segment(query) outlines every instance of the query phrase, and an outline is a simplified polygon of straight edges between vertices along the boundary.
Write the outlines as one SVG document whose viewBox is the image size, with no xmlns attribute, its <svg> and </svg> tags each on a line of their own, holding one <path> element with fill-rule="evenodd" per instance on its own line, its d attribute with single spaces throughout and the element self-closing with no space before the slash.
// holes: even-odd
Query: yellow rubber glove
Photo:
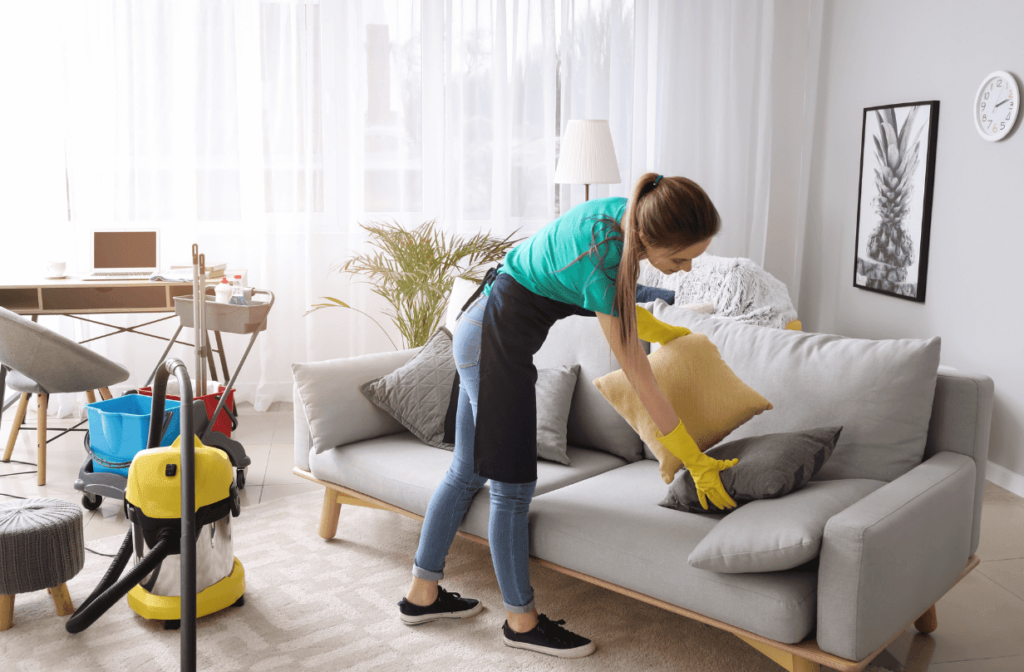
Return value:
<svg viewBox="0 0 1024 672">
<path fill-rule="evenodd" d="M 738 457 L 731 460 L 717 460 L 702 453 L 680 420 L 678 426 L 666 437 L 659 430 L 655 436 L 666 449 L 681 460 L 693 478 L 702 509 L 708 510 L 707 499 L 721 509 L 735 508 L 737 504 L 724 488 L 719 473 L 738 464 Z"/>
<path fill-rule="evenodd" d="M 636 309 L 637 332 L 640 339 L 649 343 L 654 342 L 664 345 L 676 338 L 690 334 L 690 330 L 684 327 L 670 325 L 657 319 L 646 309 L 637 304 Z"/>
</svg>

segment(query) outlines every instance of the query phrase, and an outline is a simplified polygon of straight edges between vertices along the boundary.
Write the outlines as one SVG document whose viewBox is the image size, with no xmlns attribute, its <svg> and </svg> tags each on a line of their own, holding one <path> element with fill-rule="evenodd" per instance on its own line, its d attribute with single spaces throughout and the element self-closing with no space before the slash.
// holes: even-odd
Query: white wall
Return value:
<svg viewBox="0 0 1024 672">
<path fill-rule="evenodd" d="M 993 70 L 1007 70 L 1024 85 L 1024 49 L 1021 45 L 1024 22 L 1024 2 L 1009 0 L 978 2 L 943 0 L 838 0 L 826 1 L 808 217 L 798 311 L 806 330 L 869 338 L 942 338 L 942 364 L 990 375 L 996 384 L 988 479 L 1020 492 L 1024 484 L 1024 300 L 1020 258 L 1024 248 L 1024 133 L 1020 119 L 1013 133 L 1001 142 L 986 142 L 976 132 L 971 115 L 973 100 L 982 79 Z M 857 289 L 852 285 L 863 108 L 926 100 L 940 101 L 926 302 L 922 304 Z"/>
</svg>

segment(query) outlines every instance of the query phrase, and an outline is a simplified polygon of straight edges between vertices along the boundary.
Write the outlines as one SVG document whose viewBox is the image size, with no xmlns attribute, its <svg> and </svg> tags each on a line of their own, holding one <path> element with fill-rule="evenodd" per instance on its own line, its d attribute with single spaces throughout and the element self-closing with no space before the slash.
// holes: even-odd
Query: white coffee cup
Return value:
<svg viewBox="0 0 1024 672">
<path fill-rule="evenodd" d="M 60 261 L 51 261 L 47 263 L 47 277 L 63 277 L 65 274 L 66 266 L 66 262 Z"/>
</svg>

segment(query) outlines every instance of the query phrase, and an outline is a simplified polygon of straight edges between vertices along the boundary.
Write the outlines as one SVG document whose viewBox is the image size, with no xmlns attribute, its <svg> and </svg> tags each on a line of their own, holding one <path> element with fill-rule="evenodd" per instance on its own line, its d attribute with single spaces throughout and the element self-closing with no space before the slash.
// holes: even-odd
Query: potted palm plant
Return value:
<svg viewBox="0 0 1024 672">
<path fill-rule="evenodd" d="M 523 239 L 512 240 L 514 233 L 502 239 L 483 232 L 467 238 L 438 230 L 436 220 L 430 220 L 411 230 L 404 229 L 395 222 L 375 221 L 360 225 L 368 234 L 373 250 L 353 257 L 333 267 L 332 271 L 361 276 L 373 287 L 373 292 L 385 299 L 389 306 L 384 312 L 397 327 L 406 348 L 421 347 L 441 324 L 455 279 L 460 277 L 475 282 L 480 282 L 488 265 L 501 260 L 508 250 Z M 319 297 L 326 302 L 314 304 L 306 314 L 325 308 L 348 308 L 372 317 L 334 297 Z"/>
</svg>

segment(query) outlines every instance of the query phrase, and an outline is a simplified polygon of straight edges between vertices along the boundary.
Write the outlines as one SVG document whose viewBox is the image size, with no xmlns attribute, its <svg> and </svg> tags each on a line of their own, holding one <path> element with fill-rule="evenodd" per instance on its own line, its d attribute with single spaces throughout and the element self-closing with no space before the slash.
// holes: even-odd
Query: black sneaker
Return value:
<svg viewBox="0 0 1024 672">
<path fill-rule="evenodd" d="M 504 643 L 509 647 L 525 649 L 563 658 L 578 658 L 588 656 L 596 650 L 596 646 L 591 640 L 575 634 L 562 627 L 566 620 L 551 621 L 543 613 L 538 616 L 538 625 L 533 629 L 525 633 L 517 633 L 510 628 L 506 619 L 503 625 Z"/>
<path fill-rule="evenodd" d="M 467 618 L 477 614 L 482 610 L 482 605 L 478 600 L 461 598 L 460 594 L 456 592 L 449 592 L 438 585 L 438 596 L 434 603 L 426 607 L 421 607 L 410 602 L 404 597 L 398 604 L 401 612 L 400 616 L 403 622 L 409 625 L 414 625 L 444 619 L 458 619 Z"/>
</svg>

